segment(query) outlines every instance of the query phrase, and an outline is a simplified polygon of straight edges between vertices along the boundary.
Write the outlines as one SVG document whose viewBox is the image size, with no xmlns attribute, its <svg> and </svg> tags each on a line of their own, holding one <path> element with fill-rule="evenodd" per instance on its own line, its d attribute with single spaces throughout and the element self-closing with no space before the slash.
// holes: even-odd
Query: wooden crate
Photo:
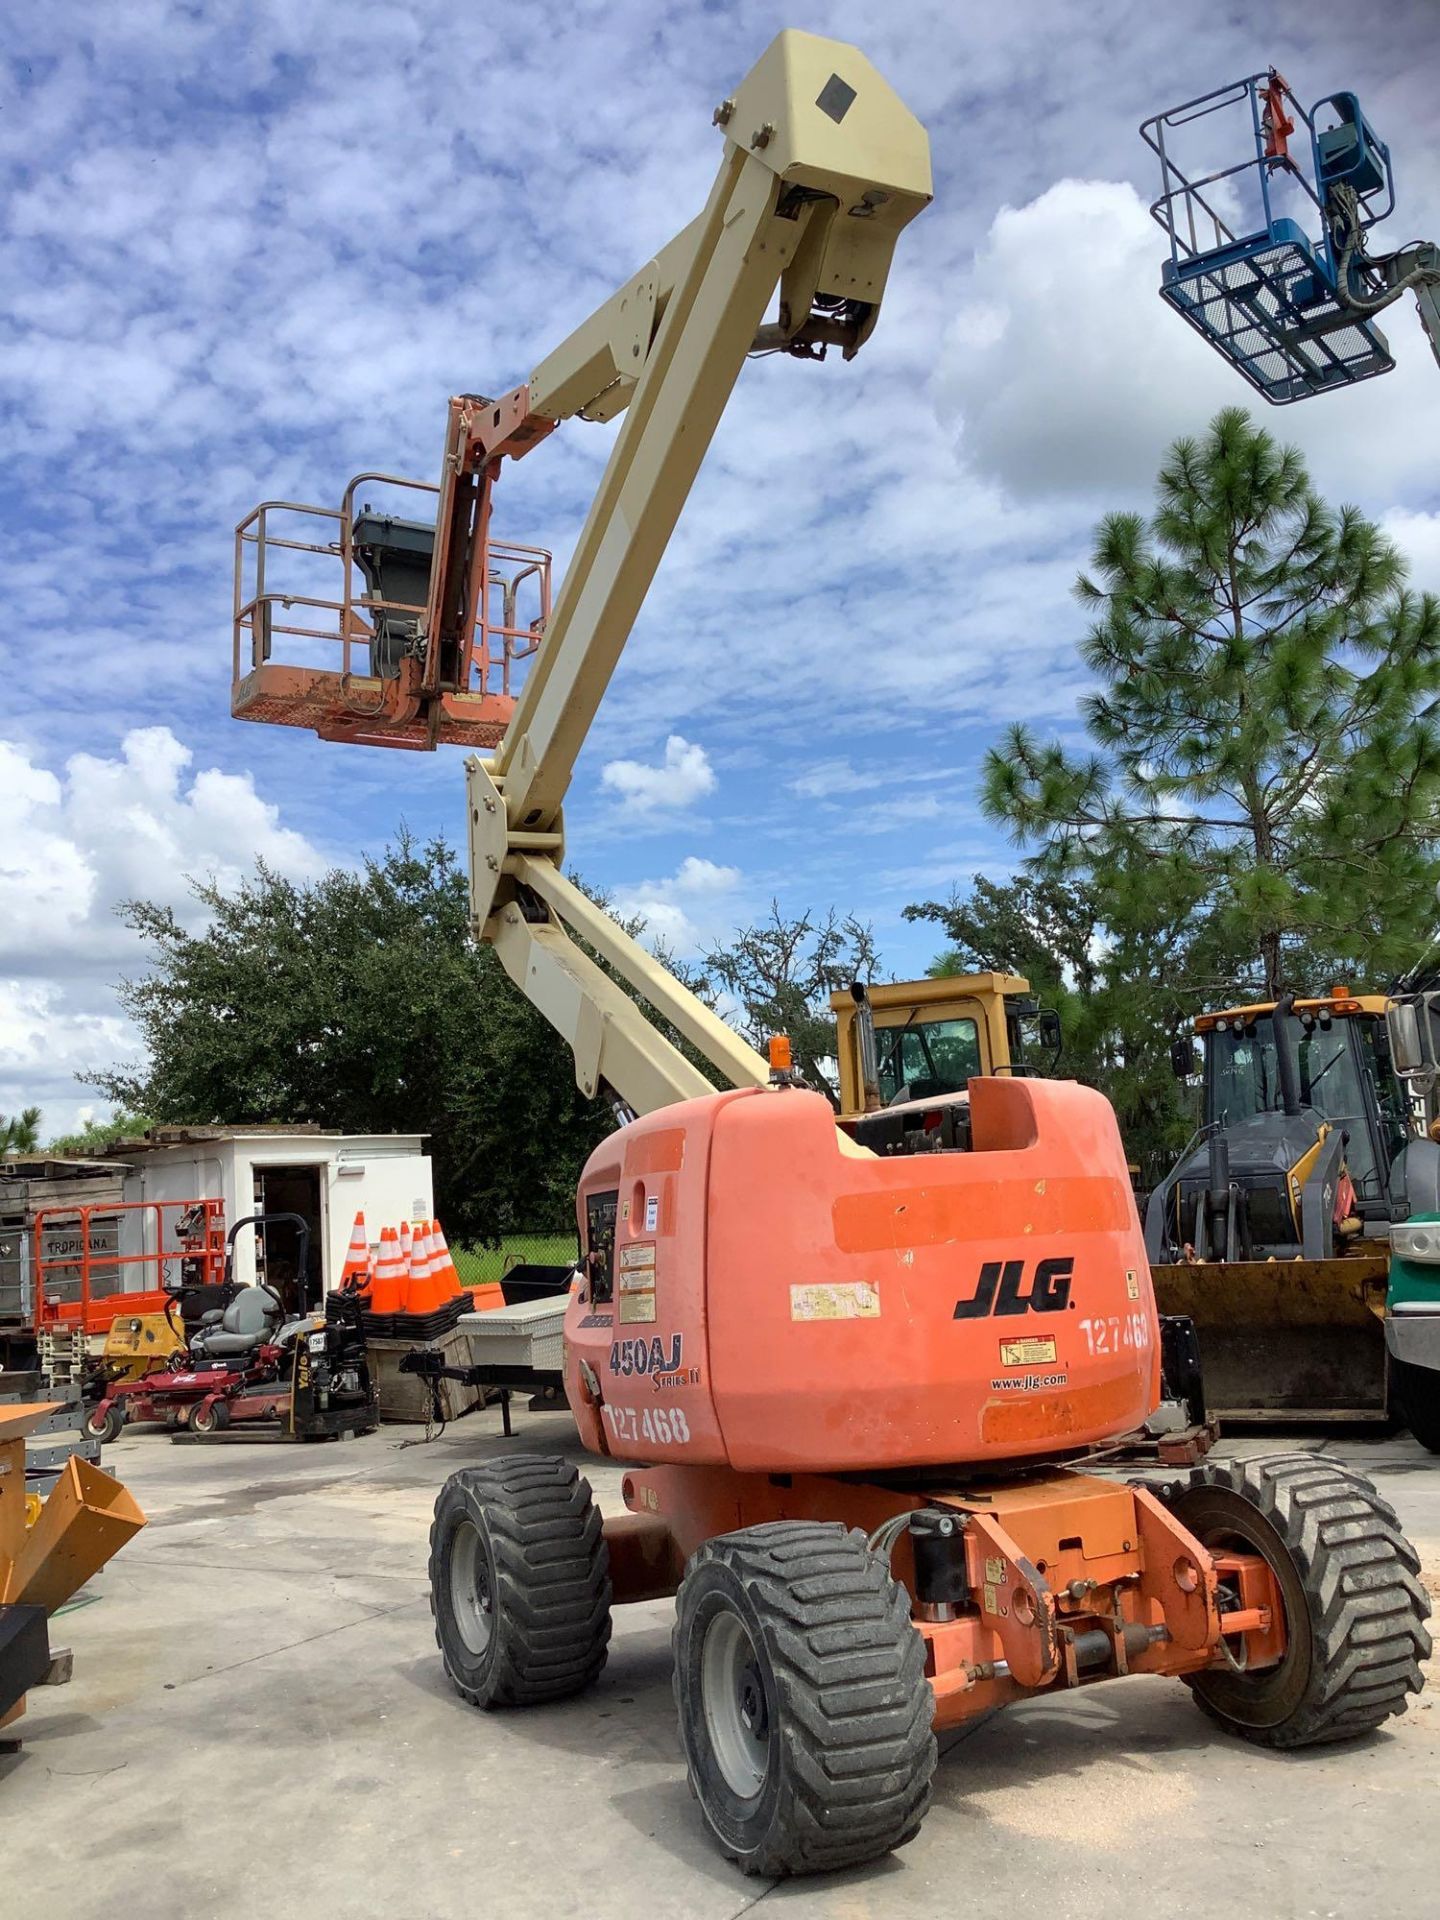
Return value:
<svg viewBox="0 0 1440 1920">
<path fill-rule="evenodd" d="M 376 1385 L 381 1422 L 424 1424 L 430 1408 L 429 1386 L 420 1377 L 399 1371 L 402 1357 L 420 1345 L 427 1351 L 440 1352 L 446 1365 L 468 1366 L 471 1359 L 469 1338 L 458 1327 L 430 1342 L 367 1337 L 366 1347 L 370 1369 Z M 448 1421 L 471 1409 L 485 1404 L 485 1389 L 466 1387 L 450 1379 L 437 1382 L 443 1415 Z"/>
</svg>

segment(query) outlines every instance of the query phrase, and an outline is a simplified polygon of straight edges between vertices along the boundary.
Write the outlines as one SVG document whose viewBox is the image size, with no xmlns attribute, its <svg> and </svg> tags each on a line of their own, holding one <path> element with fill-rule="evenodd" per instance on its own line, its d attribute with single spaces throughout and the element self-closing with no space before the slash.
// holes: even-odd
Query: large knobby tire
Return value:
<svg viewBox="0 0 1440 1920">
<path fill-rule="evenodd" d="M 437 1499 L 430 1537 L 431 1606 L 446 1673 L 460 1696 L 482 1708 L 532 1705 L 574 1695 L 594 1681 L 604 1666 L 611 1629 L 608 1552 L 588 1483 L 562 1458 L 516 1455 L 500 1463 L 453 1473 Z"/>
<path fill-rule="evenodd" d="M 689 1784 L 723 1852 L 747 1872 L 772 1876 L 825 1871 L 870 1861 L 914 1838 L 929 1804 L 937 1753 L 923 1639 L 912 1624 L 908 1597 L 861 1535 L 836 1524 L 785 1520 L 712 1538 L 692 1556 L 679 1591 L 674 1632 L 674 1687 Z"/>
<path fill-rule="evenodd" d="M 1431 1453 L 1440 1454 L 1440 1371 L 1392 1360 L 1393 1384 L 1405 1422 L 1414 1438 Z"/>
<path fill-rule="evenodd" d="M 1250 1673 L 1213 1668 L 1187 1678 L 1199 1706 L 1226 1730 L 1266 1747 L 1294 1748 L 1363 1736 L 1406 1708 L 1408 1695 L 1422 1690 L 1421 1662 L 1430 1654 L 1429 1603 L 1418 1578 L 1419 1562 L 1393 1510 L 1362 1473 L 1310 1455 L 1286 1454 L 1245 1460 L 1207 1461 L 1171 1499 L 1175 1515 L 1207 1547 L 1232 1546 L 1260 1553 L 1275 1571 L 1284 1604 L 1288 1648 L 1279 1666 Z"/>
</svg>

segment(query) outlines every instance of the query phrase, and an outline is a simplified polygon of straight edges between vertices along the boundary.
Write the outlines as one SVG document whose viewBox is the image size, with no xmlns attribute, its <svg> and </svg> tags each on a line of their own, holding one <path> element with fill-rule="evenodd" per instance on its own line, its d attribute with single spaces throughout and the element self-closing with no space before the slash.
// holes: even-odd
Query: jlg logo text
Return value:
<svg viewBox="0 0 1440 1920">
<path fill-rule="evenodd" d="M 1069 1305 L 1073 1258 L 1059 1257 L 1042 1260 L 1036 1265 L 1030 1289 L 1025 1292 L 1025 1264 L 1024 1260 L 990 1261 L 982 1265 L 976 1291 L 970 1298 L 957 1300 L 953 1317 L 957 1319 L 1062 1311 Z"/>
</svg>

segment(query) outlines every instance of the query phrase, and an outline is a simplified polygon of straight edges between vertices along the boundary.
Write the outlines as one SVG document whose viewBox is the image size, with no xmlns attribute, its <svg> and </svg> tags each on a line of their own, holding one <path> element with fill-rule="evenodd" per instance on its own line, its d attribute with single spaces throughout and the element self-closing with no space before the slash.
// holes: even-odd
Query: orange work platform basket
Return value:
<svg viewBox="0 0 1440 1920">
<path fill-rule="evenodd" d="M 489 535 L 488 484 L 478 483 L 467 500 L 427 483 L 367 472 L 352 480 L 338 509 L 284 501 L 262 502 L 236 528 L 231 711 L 235 718 L 302 727 L 327 739 L 425 750 L 444 743 L 488 750 L 498 745 L 511 718 L 526 662 L 539 649 L 550 614 L 551 555 L 540 548 L 493 541 Z M 383 503 L 375 506 L 358 494 L 363 486 Z"/>
</svg>

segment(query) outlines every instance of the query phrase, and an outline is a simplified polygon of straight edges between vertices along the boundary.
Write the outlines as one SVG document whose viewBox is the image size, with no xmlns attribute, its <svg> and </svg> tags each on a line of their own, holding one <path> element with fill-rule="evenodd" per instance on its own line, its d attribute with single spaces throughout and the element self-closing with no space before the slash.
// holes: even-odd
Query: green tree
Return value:
<svg viewBox="0 0 1440 1920">
<path fill-rule="evenodd" d="M 0 1153 L 28 1154 L 38 1150 L 42 1110 L 34 1106 L 22 1109 L 18 1114 L 10 1116 L 0 1115 Z"/>
<path fill-rule="evenodd" d="M 191 934 L 168 907 L 137 900 L 125 912 L 149 952 L 150 971 L 122 984 L 120 997 L 146 1042 L 147 1065 L 87 1076 L 111 1099 L 163 1123 L 314 1123 L 354 1133 L 419 1132 L 429 1134 L 439 1215 L 454 1241 L 491 1242 L 509 1230 L 564 1230 L 573 1220 L 574 1188 L 584 1158 L 614 1123 L 608 1107 L 584 1101 L 575 1085 L 572 1057 L 555 1033 L 512 987 L 491 951 L 469 939 L 466 877 L 442 839 L 421 847 L 403 832 L 382 857 L 304 885 L 289 881 L 262 866 L 232 894 L 198 883 L 194 890 L 207 915 L 205 931 Z"/>
<path fill-rule="evenodd" d="M 1100 893 L 1084 878 L 1023 872 L 1005 883 L 977 876 L 967 896 L 955 890 L 947 901 L 920 902 L 905 908 L 906 920 L 940 925 L 950 943 L 930 967 L 935 975 L 990 969 L 1024 975 L 1038 998 L 1059 1012 L 1064 1045 L 1055 1072 L 1101 1088 L 1112 1101 L 1129 1148 L 1148 1170 L 1166 1168 L 1193 1126 L 1189 1100 L 1169 1067 L 1169 1041 L 1187 1012 L 1183 991 L 1172 978 L 1174 955 L 1183 948 L 1183 930 L 1166 920 L 1142 935 L 1129 931 L 1118 937 L 1107 928 Z"/>
<path fill-rule="evenodd" d="M 119 1139 L 141 1137 L 152 1123 L 148 1118 L 121 1110 L 104 1121 L 88 1120 L 79 1131 L 55 1138 L 49 1144 L 49 1150 L 64 1157 L 82 1158 L 99 1154 Z"/>
<path fill-rule="evenodd" d="M 1344 965 L 1365 979 L 1383 979 L 1414 958 L 1433 914 L 1440 765 L 1440 602 L 1405 588 L 1402 556 L 1354 507 L 1330 508 L 1316 496 L 1298 452 L 1281 446 L 1240 409 L 1226 409 L 1201 438 L 1177 440 L 1161 468 L 1152 518 L 1118 512 L 1103 519 L 1076 596 L 1094 617 L 1082 655 L 1100 684 L 1082 707 L 1094 750 L 1076 755 L 1017 726 L 986 756 L 981 803 L 1033 855 L 1033 871 L 1053 877 L 1079 872 L 1098 891 L 1112 935 L 1140 940 L 1177 919 L 1186 930 L 1181 964 L 1195 983 L 1223 975 L 1235 991 L 1314 987 L 1317 968 Z"/>
<path fill-rule="evenodd" d="M 907 922 L 936 922 L 953 944 L 931 964 L 932 976 L 969 971 L 1007 971 L 1028 978 L 1035 991 L 1051 1002 L 1072 989 L 1085 997 L 1094 992 L 1098 981 L 1099 941 L 1102 920 L 1098 897 L 1084 879 L 1022 874 L 1001 883 L 977 874 L 967 896 L 954 889 L 947 900 L 909 904 L 902 913 Z"/>
<path fill-rule="evenodd" d="M 809 1085 L 824 1093 L 838 1109 L 838 1094 L 830 1075 L 836 1047 L 836 1023 L 828 1003 L 830 993 L 857 979 L 870 980 L 878 965 L 871 928 L 832 909 L 822 916 L 812 911 L 787 919 L 773 900 L 768 919 L 738 932 L 730 943 L 713 947 L 689 973 L 686 984 L 723 1011 L 731 1003 L 739 1010 L 736 1023 L 749 1042 L 763 1053 L 770 1035 L 785 1034 L 790 1040 L 794 1062 Z"/>
<path fill-rule="evenodd" d="M 1027 978 L 1036 997 L 1061 1015 L 1064 1051 L 1058 1070 L 1067 1076 L 1093 1079 L 1101 1069 L 1104 1019 L 1098 1005 L 1100 908 L 1092 889 L 1081 879 L 1021 874 L 1003 883 L 977 874 L 967 895 L 954 888 L 946 901 L 931 900 L 906 906 L 902 915 L 908 922 L 932 922 L 942 929 L 949 943 L 927 969 L 933 977 L 976 971 L 1003 971 Z"/>
</svg>

